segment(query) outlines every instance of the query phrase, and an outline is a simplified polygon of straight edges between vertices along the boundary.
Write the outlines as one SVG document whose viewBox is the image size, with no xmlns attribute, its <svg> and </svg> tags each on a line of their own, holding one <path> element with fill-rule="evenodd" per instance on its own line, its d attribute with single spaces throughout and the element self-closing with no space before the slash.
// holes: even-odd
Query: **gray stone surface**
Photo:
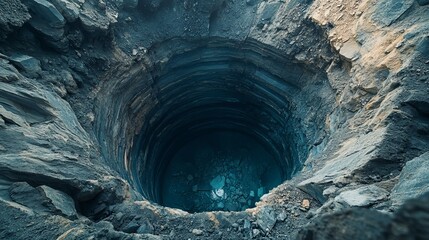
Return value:
<svg viewBox="0 0 429 240">
<path fill-rule="evenodd" d="M 43 185 L 35 188 L 25 182 L 18 182 L 13 184 L 12 184 L 9 190 L 11 199 L 16 202 L 28 208 L 38 212 L 42 212 L 46 214 L 50 214 L 61 215 L 71 219 L 77 219 L 77 213 L 75 208 L 73 199 L 69 196 L 62 192 Z"/>
<path fill-rule="evenodd" d="M 42 204 L 46 207 L 53 213 L 55 214 L 59 214 L 67 217 L 73 219 L 77 218 L 77 212 L 76 212 L 74 200 L 68 195 L 62 192 L 49 187 L 44 185 L 43 185 L 36 188 L 39 192 L 45 199 L 46 204 Z"/>
<path fill-rule="evenodd" d="M 193 229 L 192 232 L 194 235 L 199 236 L 203 235 L 203 231 L 199 229 Z"/>
<path fill-rule="evenodd" d="M 106 33 L 109 28 L 110 24 L 110 20 L 107 16 L 100 13 L 96 10 L 94 6 L 93 6 L 87 2 L 82 6 L 79 17 L 80 20 L 84 29 L 85 30 L 91 33 L 98 32 Z"/>
<path fill-rule="evenodd" d="M 63 28 L 66 22 L 64 18 L 61 14 L 53 4 L 46 0 L 29 0 L 27 1 L 26 1 L 33 14 L 30 23 L 37 23 L 47 25 L 53 28 Z M 38 22 L 43 20 L 43 23 Z"/>
<path fill-rule="evenodd" d="M 404 205 L 396 212 L 393 218 L 392 222 L 387 230 L 388 234 L 387 238 L 392 240 L 409 239 L 426 239 L 429 234 L 429 194 L 427 193 L 418 197 L 418 198 L 406 201 Z"/>
<path fill-rule="evenodd" d="M 77 3 L 73 1 L 63 0 L 51 0 L 51 2 L 61 14 L 68 22 L 73 22 L 77 20 L 79 16 L 79 13 L 80 7 Z"/>
<path fill-rule="evenodd" d="M 346 174 L 360 168 L 372 160 L 377 154 L 377 146 L 381 144 L 381 139 L 383 139 L 386 134 L 386 129 L 381 128 L 367 134 L 363 134 L 357 137 L 354 137 L 343 142 L 337 156 L 328 160 L 323 168 L 322 168 L 310 178 L 302 182 L 300 185 L 305 185 L 313 183 L 322 183 L 332 181 L 341 181 L 342 177 Z"/>
<path fill-rule="evenodd" d="M 139 223 L 134 219 L 126 225 L 126 226 L 121 230 L 127 233 L 136 233 L 137 231 L 140 227 Z"/>
<path fill-rule="evenodd" d="M 26 7 L 18 0 L 4 0 L 0 2 L 0 29 L 2 30 L 0 33 L 0 40 L 6 38 L 8 34 L 16 28 L 23 26 L 25 22 L 26 22 L 30 19 L 30 15 Z"/>
<path fill-rule="evenodd" d="M 27 0 L 26 3 L 31 13 L 31 18 L 29 22 L 37 34 L 40 34 L 41 38 L 49 45 L 55 49 L 62 52 L 67 51 L 68 47 L 68 41 L 65 35 L 64 27 L 66 23 L 65 19 L 54 5 L 46 0 Z"/>
<path fill-rule="evenodd" d="M 18 75 L 14 70 L 13 72 L 13 67 L 6 65 L 0 64 L 0 81 L 3 82 L 8 83 L 16 81 L 19 79 Z"/>
<path fill-rule="evenodd" d="M 211 183 L 210 181 L 210 185 L 211 185 L 213 189 L 220 189 L 224 187 L 225 183 L 225 177 L 223 176 L 217 176 L 216 178 L 212 179 Z"/>
<path fill-rule="evenodd" d="M 47 121 L 52 118 L 54 114 L 51 109 L 45 109 L 50 107 L 49 106 L 45 99 L 38 97 L 34 94 L 28 91 L 23 90 L 4 83 L 0 83 L 1 88 L 0 91 L 0 102 L 2 103 L 0 107 L 3 117 L 6 117 L 10 121 L 20 126 L 27 126 L 31 124 Z M 13 104 L 5 104 L 9 102 L 13 102 Z"/>
<path fill-rule="evenodd" d="M 336 195 L 344 205 L 375 207 L 385 211 L 389 206 L 386 189 L 394 187 L 390 199 L 395 207 L 401 208 L 404 199 L 425 189 L 423 153 L 428 151 L 428 90 L 427 37 L 429 17 L 426 1 L 377 1 L 373 4 L 363 1 L 256 1 L 144 1 L 150 5 L 136 6 L 137 1 L 131 1 L 35 0 L 20 1 L 2 0 L 0 6 L 0 143 L 0 239 L 123 239 L 196 238 L 190 229 L 200 229 L 208 239 L 245 239 L 254 236 L 258 238 L 292 239 L 295 232 L 310 221 L 316 222 L 305 235 L 325 239 L 380 239 L 387 234 L 392 239 L 410 239 L 427 236 L 427 200 L 423 198 L 395 214 L 389 228 L 389 218 L 374 211 L 352 210 L 324 217 L 325 212 L 332 212 L 338 208 L 317 210 L 321 205 L 333 203 Z M 136 138 L 147 126 L 142 123 L 165 116 L 151 113 L 166 102 L 179 103 L 178 99 L 198 96 L 195 83 L 186 85 L 190 91 L 175 85 L 177 78 L 157 78 L 164 71 L 191 69 L 181 64 L 200 67 L 195 73 L 200 80 L 213 81 L 219 89 L 229 85 L 230 75 L 222 75 L 222 81 L 214 80 L 220 70 L 235 68 L 234 73 L 248 73 L 251 78 L 245 78 L 229 90 L 240 89 L 240 94 L 252 93 L 251 101 L 272 106 L 280 99 L 288 105 L 272 111 L 290 124 L 283 128 L 272 117 L 258 116 L 266 124 L 263 128 L 292 161 L 283 163 L 291 173 L 300 173 L 265 195 L 255 208 L 240 212 L 217 212 L 190 214 L 178 209 L 166 208 L 148 201 L 156 188 L 153 170 L 140 182 L 142 167 Z M 17 54 L 33 56 L 41 61 L 36 68 L 37 80 L 29 78 L 24 68 L 15 62 L 16 69 L 7 63 L 9 57 Z M 36 204 L 37 195 L 51 202 L 51 210 Z M 299 190 L 285 189 L 286 184 L 302 186 L 311 196 L 305 195 Z M 304 198 L 311 201 L 309 212 L 298 210 Z M 78 219 L 73 218 L 72 200 L 76 203 Z M 163 111 L 172 113 L 179 107 L 171 107 Z M 357 38 L 360 45 L 346 45 Z M 244 67 L 240 62 L 252 63 L 253 67 Z M 146 161 L 145 166 L 156 167 L 152 161 Z M 211 59 L 199 66 L 198 59 Z M 176 90 L 166 95 L 159 94 L 170 89 Z M 400 176 L 401 166 L 409 161 Z M 207 96 L 219 92 L 207 91 Z M 237 103 L 232 97 L 228 104 Z M 51 197 L 39 194 L 49 192 Z M 278 129 L 287 129 L 287 134 Z M 358 184 L 360 188 L 351 191 Z"/>
<path fill-rule="evenodd" d="M 374 204 L 387 198 L 388 194 L 388 191 L 374 185 L 369 185 L 352 190 L 341 192 L 336 198 L 335 196 L 335 201 L 349 206 L 356 207 L 366 207 Z"/>
<path fill-rule="evenodd" d="M 348 41 L 344 43 L 344 44 L 341 48 L 339 54 L 343 57 L 348 61 L 353 61 L 357 60 L 360 56 L 360 45 L 353 39 L 352 39 Z"/>
<path fill-rule="evenodd" d="M 398 207 L 402 205 L 406 201 L 410 199 L 416 198 L 424 194 L 429 191 L 429 179 L 427 174 L 429 167 L 429 151 L 420 156 L 408 161 L 402 170 L 397 183 L 392 190 L 390 197 L 393 206 Z"/>
<path fill-rule="evenodd" d="M 33 57 L 26 55 L 14 55 L 10 57 L 11 62 L 18 68 L 22 70 L 26 73 L 33 77 L 37 77 L 39 73 L 40 73 L 42 69 L 41 68 L 40 61 L 37 59 Z"/>
<path fill-rule="evenodd" d="M 143 222 L 137 230 L 136 232 L 139 234 L 153 234 L 154 232 L 154 226 L 148 221 L 144 221 L 146 222 Z"/>
<path fill-rule="evenodd" d="M 38 190 L 27 183 L 25 182 L 16 182 L 11 185 L 9 191 L 11 199 L 16 202 L 27 207 L 36 211 L 41 211 L 45 210 L 44 206 L 42 204 L 44 200 L 44 199 L 40 194 Z"/>
<path fill-rule="evenodd" d="M 318 240 L 339 239 L 337 240 L 351 238 L 358 240 L 367 240 L 371 239 L 376 240 L 385 239 L 385 234 L 386 230 L 389 226 L 390 220 L 389 216 L 385 215 L 374 210 L 362 209 L 351 209 L 340 212 L 323 216 L 317 219 L 311 224 L 300 231 L 296 239 L 316 239 Z"/>
<path fill-rule="evenodd" d="M 383 26 L 389 26 L 394 23 L 413 5 L 414 1 L 414 0 L 395 1 L 385 0 L 380 0 L 382 1 L 377 1 L 375 11 L 372 16 L 372 20 Z"/>
<path fill-rule="evenodd" d="M 427 203 L 429 199 L 429 194 L 425 194 L 416 199 L 406 202 L 399 211 L 395 212 L 392 217 L 389 215 L 381 213 L 377 211 L 359 208 L 350 209 L 316 218 L 313 222 L 300 231 L 296 239 L 315 239 L 319 240 L 326 239 L 342 239 L 349 238 L 366 240 L 367 239 L 388 240 L 411 239 L 426 239 L 428 234 L 429 221 L 428 220 L 429 208 Z"/>
<path fill-rule="evenodd" d="M 264 8 L 261 14 L 260 19 L 258 24 L 261 28 L 262 27 L 266 24 L 267 24 L 271 23 L 281 4 L 281 2 L 274 2 L 272 3 L 267 3 Z"/>
<path fill-rule="evenodd" d="M 276 223 L 276 215 L 274 209 L 270 207 L 263 207 L 260 211 L 257 216 L 257 221 L 256 221 L 258 225 L 264 232 L 269 233 L 275 225 Z"/>
</svg>

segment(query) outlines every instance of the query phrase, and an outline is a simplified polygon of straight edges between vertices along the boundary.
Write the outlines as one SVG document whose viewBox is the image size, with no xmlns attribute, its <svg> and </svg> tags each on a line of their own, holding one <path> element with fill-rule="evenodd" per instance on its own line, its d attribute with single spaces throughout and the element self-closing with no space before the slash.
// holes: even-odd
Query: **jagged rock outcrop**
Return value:
<svg viewBox="0 0 429 240">
<path fill-rule="evenodd" d="M 426 204 L 429 194 L 426 194 L 407 202 L 401 208 L 393 217 L 383 213 L 373 210 L 354 208 L 326 215 L 318 218 L 311 224 L 305 227 L 299 233 L 297 239 L 343 239 L 347 238 L 360 239 L 423 239 L 427 238 L 428 217 L 429 209 Z"/>
<path fill-rule="evenodd" d="M 429 6 L 426 0 L 391 1 L 256 0 L 238 1 L 84 0 L 2 0 L 0 4 L 0 211 L 0 239 L 81 239 L 92 237 L 99 239 L 236 239 L 240 238 L 307 239 L 423 239 L 427 234 L 427 162 L 429 147 Z M 284 183 L 262 196 L 256 207 L 239 212 L 205 212 L 192 214 L 184 211 L 159 205 L 162 172 L 168 162 L 171 139 L 185 140 L 185 134 L 225 126 L 249 132 L 271 148 L 284 174 Z M 220 117 L 224 115 L 223 122 L 209 122 Z"/>
<path fill-rule="evenodd" d="M 425 153 L 420 156 L 408 161 L 402 170 L 399 176 L 399 180 L 397 184 L 393 187 L 390 198 L 392 202 L 392 206 L 397 207 L 401 206 L 405 201 L 411 199 L 419 197 L 425 193 L 429 191 L 429 180 L 426 178 L 425 173 L 429 163 L 428 161 L 429 153 Z"/>
</svg>

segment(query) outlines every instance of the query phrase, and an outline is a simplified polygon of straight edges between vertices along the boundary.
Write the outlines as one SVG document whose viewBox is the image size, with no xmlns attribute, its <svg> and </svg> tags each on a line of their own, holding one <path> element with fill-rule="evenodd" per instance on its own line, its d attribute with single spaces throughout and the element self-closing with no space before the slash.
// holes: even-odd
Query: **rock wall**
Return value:
<svg viewBox="0 0 429 240">
<path fill-rule="evenodd" d="M 3 0 L 0 5 L 0 208 L 4 214 L 0 218 L 0 239 L 80 239 L 89 237 L 110 239 L 257 238 L 295 239 L 296 234 L 303 239 L 333 239 L 354 238 L 358 232 L 366 231 L 365 239 L 404 239 L 424 236 L 428 219 L 418 220 L 419 224 L 411 225 L 428 208 L 420 207 L 429 185 L 423 176 L 429 147 L 429 2 L 422 0 L 345 1 L 299 0 L 274 1 L 182 0 Z M 234 88 L 250 88 L 245 98 L 255 102 L 260 93 L 252 90 L 260 83 L 266 105 L 276 105 L 274 94 L 287 106 L 283 112 L 268 120 L 275 131 L 270 137 L 284 148 L 293 177 L 265 195 L 256 207 L 242 212 L 209 212 L 190 214 L 177 209 L 166 208 L 149 201 L 154 185 L 158 157 L 145 158 L 146 151 L 137 146 L 152 134 L 147 128 L 151 118 L 156 122 L 162 117 L 171 96 L 182 94 L 186 104 L 194 93 L 178 86 L 168 85 L 176 91 L 162 92 L 168 78 L 177 83 L 188 78 L 177 78 L 176 68 L 193 75 L 209 76 L 213 74 L 214 60 L 224 66 L 226 58 L 230 65 L 219 69 L 229 73 L 213 76 L 228 77 L 233 68 L 251 76 L 250 81 L 234 83 Z M 347 231 L 336 234 L 325 232 L 338 220 Z M 377 225 L 378 229 L 356 223 L 367 220 Z M 209 94 L 211 87 L 198 92 L 196 96 Z M 198 64 L 202 65 L 202 72 L 191 67 Z M 407 194 L 407 188 L 414 188 L 413 195 Z M 398 225 L 408 230 L 397 233 Z M 404 204 L 408 198 L 422 198 Z M 242 63 L 253 65 L 246 70 Z M 148 164 L 143 170 L 139 164 Z"/>
</svg>

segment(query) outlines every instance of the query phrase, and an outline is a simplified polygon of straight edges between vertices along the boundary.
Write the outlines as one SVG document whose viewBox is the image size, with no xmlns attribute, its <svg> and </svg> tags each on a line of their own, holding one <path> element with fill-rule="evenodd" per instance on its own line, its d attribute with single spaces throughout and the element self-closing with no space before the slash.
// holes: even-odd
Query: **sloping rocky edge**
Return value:
<svg viewBox="0 0 429 240">
<path fill-rule="evenodd" d="M 0 2 L 0 53 L 0 204 L 2 212 L 0 219 L 0 237 L 6 239 L 113 239 L 253 238 L 302 239 L 423 239 L 427 234 L 427 181 L 429 118 L 429 36 L 429 6 L 426 0 L 329 2 L 321 1 L 139 1 L 32 0 L 20 1 L 5 0 Z M 269 61 L 275 53 L 281 56 L 282 63 L 312 73 L 301 79 L 290 77 L 287 82 L 296 81 L 299 91 L 286 95 L 296 123 L 300 125 L 297 134 L 305 136 L 299 141 L 290 141 L 305 150 L 295 152 L 300 165 L 292 178 L 263 197 L 256 207 L 243 212 L 214 212 L 190 214 L 177 209 L 164 208 L 147 200 L 152 190 L 139 187 L 141 175 L 135 171 L 139 152 L 131 147 L 138 142 L 146 110 L 154 105 L 136 106 L 145 91 L 177 55 L 206 46 L 208 42 L 234 45 L 238 52 L 248 48 Z M 240 58 L 269 70 L 272 65 L 258 63 L 258 57 Z M 154 91 L 149 95 L 155 104 L 157 99 Z M 155 183 L 148 177 L 146 187 Z M 419 198 L 404 204 L 406 199 Z"/>
</svg>

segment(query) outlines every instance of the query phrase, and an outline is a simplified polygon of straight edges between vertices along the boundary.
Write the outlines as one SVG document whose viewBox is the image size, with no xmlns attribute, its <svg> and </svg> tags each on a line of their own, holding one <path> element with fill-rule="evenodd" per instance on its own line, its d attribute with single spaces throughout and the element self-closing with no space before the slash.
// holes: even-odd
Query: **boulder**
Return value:
<svg viewBox="0 0 429 240">
<path fill-rule="evenodd" d="M 80 13 L 79 18 L 85 31 L 90 32 L 100 32 L 105 33 L 109 29 L 110 23 L 109 18 L 105 15 L 99 12 L 92 6 L 88 3 L 83 4 L 83 8 Z"/>
<path fill-rule="evenodd" d="M 25 182 L 18 182 L 12 184 L 9 190 L 10 196 L 12 200 L 33 210 L 37 212 L 41 212 L 65 216 L 66 217 L 72 219 L 77 219 L 77 214 L 73 199 L 66 194 L 60 191 L 44 185 L 35 188 Z"/>
<path fill-rule="evenodd" d="M 388 238 L 390 240 L 405 240 L 424 239 L 428 239 L 429 233 L 429 192 L 417 198 L 407 201 L 395 215 L 391 224 L 387 232 L 389 233 Z"/>
<path fill-rule="evenodd" d="M 62 52 L 66 52 L 68 48 L 68 40 L 65 35 L 64 27 L 66 23 L 65 19 L 54 5 L 49 2 L 45 0 L 27 0 L 27 4 L 30 10 L 32 18 L 28 21 L 33 28 L 46 42 L 49 45 L 58 51 Z"/>
<path fill-rule="evenodd" d="M 14 65 L 19 69 L 23 71 L 29 75 L 31 77 L 36 77 L 40 73 L 42 69 L 41 68 L 40 61 L 32 56 L 18 54 L 14 55 L 13 55 L 9 58 L 13 65 Z"/>
<path fill-rule="evenodd" d="M 192 232 L 194 235 L 199 236 L 203 235 L 203 231 L 199 229 L 193 229 Z"/>
<path fill-rule="evenodd" d="M 404 205 L 391 217 L 378 211 L 362 208 L 352 208 L 330 214 L 320 216 L 314 219 L 312 223 L 300 230 L 296 239 L 304 239 L 323 240 L 328 239 L 337 240 L 344 239 L 369 240 L 373 239 L 382 240 L 401 240 L 426 239 L 429 234 L 429 192 L 417 198 L 406 201 Z"/>
<path fill-rule="evenodd" d="M 388 194 L 386 190 L 381 188 L 374 185 L 367 185 L 369 186 L 364 186 L 357 189 L 341 192 L 336 198 L 335 196 L 335 201 L 339 203 L 354 207 L 366 207 L 378 202 L 387 198 Z"/>
<path fill-rule="evenodd" d="M 302 240 L 306 239 L 321 240 L 347 239 L 364 240 L 376 240 L 385 239 L 385 233 L 390 221 L 389 216 L 373 210 L 353 208 L 354 209 L 349 209 L 339 212 L 322 216 L 317 218 L 309 225 L 300 230 L 296 239 Z"/>
<path fill-rule="evenodd" d="M 35 211 L 44 211 L 45 209 L 41 204 L 44 200 L 36 188 L 33 187 L 26 182 L 16 182 L 11 185 L 9 189 L 9 193 L 12 200 L 31 209 Z"/>
<path fill-rule="evenodd" d="M 428 176 L 429 162 L 429 151 L 420 156 L 408 161 L 402 170 L 400 175 L 399 180 L 392 190 L 390 198 L 394 207 L 398 207 L 403 204 L 407 200 L 418 197 L 429 191 L 429 180 Z"/>
<path fill-rule="evenodd" d="M 256 222 L 261 229 L 265 232 L 267 233 L 270 232 L 276 223 L 276 215 L 274 209 L 271 207 L 264 207 L 258 212 L 257 216 L 257 220 Z"/>
<path fill-rule="evenodd" d="M 76 82 L 73 76 L 70 72 L 66 70 L 62 70 L 60 73 L 60 78 L 62 83 L 64 84 L 67 91 L 67 92 L 71 93 L 75 93 L 78 87 Z"/>
<path fill-rule="evenodd" d="M 79 16 L 79 14 L 80 6 L 76 3 L 72 1 L 66 0 L 51 0 L 52 3 L 64 17 L 67 21 L 68 22 L 73 22 L 77 20 Z"/>
<path fill-rule="evenodd" d="M 60 191 L 44 185 L 43 185 L 36 188 L 44 199 L 45 205 L 50 213 L 61 215 L 73 219 L 77 219 L 77 213 L 75 207 L 74 200 L 68 195 Z"/>
<path fill-rule="evenodd" d="M 353 61 L 357 60 L 360 56 L 360 45 L 353 39 L 348 40 L 350 41 L 345 42 L 343 46 L 341 48 L 339 54 L 346 60 L 350 62 Z"/>
<path fill-rule="evenodd" d="M 215 178 L 211 180 L 210 185 L 211 185 L 213 189 L 222 189 L 224 187 L 225 183 L 225 177 L 223 176 L 219 176 L 215 177 Z"/>
<path fill-rule="evenodd" d="M 63 41 L 61 40 L 66 39 L 65 36 L 65 32 L 63 28 L 54 28 L 49 26 L 42 22 L 38 21 L 30 21 L 30 24 L 36 32 L 37 33 L 45 40 L 49 43 L 58 42 Z"/>
<path fill-rule="evenodd" d="M 28 4 L 28 6 L 31 12 L 32 18 L 30 21 L 30 23 L 41 21 L 45 24 L 49 25 L 51 27 L 56 28 L 60 28 L 64 27 L 66 22 L 65 19 L 54 5 L 46 0 L 27 0 Z"/>
</svg>

